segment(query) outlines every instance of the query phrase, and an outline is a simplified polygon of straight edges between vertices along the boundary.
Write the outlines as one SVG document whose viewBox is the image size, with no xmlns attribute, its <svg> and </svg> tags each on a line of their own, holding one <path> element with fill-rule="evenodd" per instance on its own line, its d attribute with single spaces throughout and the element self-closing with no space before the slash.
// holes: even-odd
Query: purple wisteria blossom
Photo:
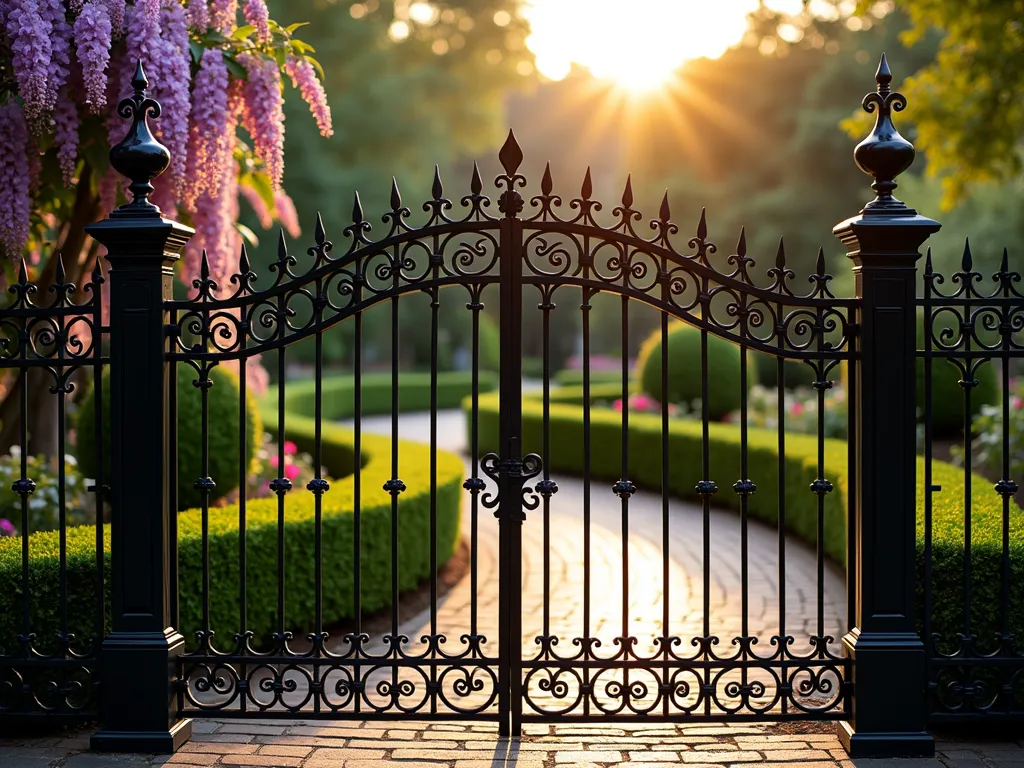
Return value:
<svg viewBox="0 0 1024 768">
<path fill-rule="evenodd" d="M 175 195 L 180 195 L 183 190 L 187 165 L 187 153 L 191 102 L 190 98 L 191 60 L 187 19 L 183 8 L 178 0 L 162 0 L 159 16 L 159 58 L 153 61 L 152 73 L 153 95 L 162 105 L 162 115 L 157 126 L 157 135 L 170 151 L 171 161 L 168 172 Z"/>
<path fill-rule="evenodd" d="M 125 0 L 105 0 L 113 33 L 119 35 L 124 32 L 124 27 L 126 8 Z"/>
<path fill-rule="evenodd" d="M 292 81 L 293 86 L 299 90 L 301 95 L 308 105 L 322 136 L 327 137 L 333 136 L 332 115 L 323 86 L 319 79 L 313 66 L 308 60 L 289 56 L 286 61 L 285 68 Z"/>
<path fill-rule="evenodd" d="M 9 256 L 21 255 L 28 237 L 31 201 L 30 178 L 30 143 L 25 114 L 17 103 L 10 102 L 0 107 L 0 244 Z"/>
<path fill-rule="evenodd" d="M 186 10 L 189 25 L 194 28 L 200 31 L 205 31 L 210 25 L 209 15 L 206 0 L 190 0 Z"/>
<path fill-rule="evenodd" d="M 239 61 L 246 69 L 248 78 L 243 87 L 244 105 L 241 123 L 251 136 L 256 156 L 263 161 L 275 189 L 279 187 L 282 179 L 284 166 L 284 117 L 280 71 L 275 60 L 249 53 L 239 56 Z"/>
<path fill-rule="evenodd" d="M 65 86 L 61 89 L 53 115 L 53 129 L 54 141 L 57 148 L 57 157 L 65 186 L 70 186 L 73 180 L 76 164 L 79 136 L 79 118 L 78 109 L 69 87 Z"/>
<path fill-rule="evenodd" d="M 222 179 L 224 163 L 230 162 L 237 119 L 229 113 L 229 74 L 222 54 L 215 50 L 207 50 L 201 59 L 199 69 L 194 79 L 192 95 L 192 107 L 189 131 L 188 169 L 183 200 L 187 206 L 191 207 L 199 195 L 207 191 L 216 196 Z"/>
<path fill-rule="evenodd" d="M 25 106 L 25 115 L 29 121 L 36 121 L 46 112 L 49 95 L 47 86 L 52 49 L 50 35 L 51 25 L 42 17 L 39 0 L 14 0 L 7 16 L 6 26 L 12 54 L 12 69 L 18 84 L 19 93 Z"/>
<path fill-rule="evenodd" d="M 211 0 L 209 8 L 210 25 L 225 33 L 230 33 L 235 29 L 237 17 L 238 4 L 238 0 Z"/>
<path fill-rule="evenodd" d="M 269 42 L 271 38 L 269 23 L 269 12 L 264 0 L 246 0 L 243 9 L 243 14 L 247 23 L 255 28 L 257 41 L 265 42 Z"/>
<path fill-rule="evenodd" d="M 102 0 L 91 0 L 83 8 L 74 25 L 74 32 L 77 45 L 77 56 L 80 66 L 86 98 L 85 102 L 93 114 L 99 114 L 106 103 L 107 77 L 107 69 L 110 57 L 112 27 L 108 8 Z"/>
</svg>

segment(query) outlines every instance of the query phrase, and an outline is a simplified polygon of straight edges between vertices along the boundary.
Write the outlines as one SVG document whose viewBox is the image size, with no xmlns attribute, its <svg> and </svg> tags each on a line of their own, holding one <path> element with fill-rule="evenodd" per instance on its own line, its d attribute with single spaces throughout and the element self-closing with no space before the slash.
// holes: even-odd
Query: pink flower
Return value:
<svg viewBox="0 0 1024 768">
<path fill-rule="evenodd" d="M 292 238 L 298 238 L 301 234 L 301 229 L 296 209 L 293 201 L 287 193 L 282 189 L 278 189 L 274 194 L 275 207 L 278 218 L 282 226 Z"/>
<path fill-rule="evenodd" d="M 204 33 L 209 26 L 209 15 L 206 0 L 190 0 L 187 9 L 187 15 L 190 26 Z"/>
<path fill-rule="evenodd" d="M 805 407 L 800 403 L 796 402 L 791 405 L 790 410 L 790 414 L 794 416 L 798 416 L 802 415 L 805 411 Z"/>
<path fill-rule="evenodd" d="M 52 55 L 51 24 L 44 20 L 38 0 L 14 0 L 8 15 L 6 24 L 12 56 L 12 72 L 18 84 L 18 91 L 24 103 L 26 120 L 34 122 L 47 111 L 49 94 L 47 87 L 50 63 Z"/>
<path fill-rule="evenodd" d="M 294 464 L 286 464 L 285 469 L 285 477 L 292 481 L 296 480 L 300 474 L 300 470 L 298 466 Z"/>
<path fill-rule="evenodd" d="M 93 1 L 85 5 L 74 26 L 74 30 L 77 46 L 77 55 L 81 69 L 85 92 L 85 102 L 93 114 L 98 114 L 106 104 L 107 72 L 110 55 L 112 27 L 108 7 L 100 2 Z"/>
<path fill-rule="evenodd" d="M 285 441 L 284 446 L 284 450 L 285 454 L 290 455 L 296 454 L 298 450 L 297 446 L 294 442 L 290 441 Z"/>
<path fill-rule="evenodd" d="M 57 157 L 65 186 L 70 186 L 74 176 L 78 144 L 79 118 L 77 106 L 67 87 L 61 89 L 53 117 L 53 131 L 54 141 L 57 148 Z"/>
<path fill-rule="evenodd" d="M 271 38 L 269 23 L 269 13 L 264 0 L 246 0 L 242 10 L 247 23 L 255 28 L 257 40 L 261 42 L 269 42 Z"/>
<path fill-rule="evenodd" d="M 273 223 L 272 215 L 269 209 L 259 193 L 252 187 L 248 185 L 240 185 L 239 190 L 240 193 L 250 205 L 256 215 L 260 225 L 264 229 L 269 229 Z"/>
<path fill-rule="evenodd" d="M 657 402 L 643 394 L 637 394 L 632 397 L 630 402 L 631 408 L 641 411 L 652 410 L 657 409 Z"/>
<path fill-rule="evenodd" d="M 242 124 L 252 138 L 256 155 L 265 165 L 272 184 L 276 190 L 280 185 L 284 167 L 283 155 L 284 147 L 284 118 L 280 71 L 275 60 L 248 53 L 239 56 L 239 61 L 247 70 L 248 78 L 243 87 L 244 105 L 242 119 Z"/>
<path fill-rule="evenodd" d="M 180 196 L 183 190 L 186 173 L 190 110 L 191 58 L 188 27 L 184 11 L 178 0 L 163 0 L 159 18 L 160 35 L 158 48 L 159 54 L 151 80 L 154 84 L 153 95 L 162 105 L 162 117 L 156 124 L 158 136 L 171 153 L 171 162 L 168 172 L 175 195 Z"/>
<path fill-rule="evenodd" d="M 218 50 L 207 50 L 202 57 L 193 85 L 191 110 L 189 126 L 188 170 L 183 197 L 186 207 L 193 208 L 197 197 L 204 192 L 217 195 L 224 176 L 225 165 L 229 163 L 233 166 L 231 155 L 236 122 L 229 110 L 229 75 L 223 56 Z"/>
<path fill-rule="evenodd" d="M 0 243 L 9 257 L 20 256 L 28 237 L 31 203 L 30 180 L 29 136 L 24 113 L 19 105 L 12 100 L 0 107 Z"/>
<path fill-rule="evenodd" d="M 286 60 L 285 69 L 292 81 L 293 86 L 299 90 L 302 97 L 308 105 L 322 136 L 327 137 L 333 136 L 332 115 L 323 86 L 319 79 L 313 66 L 308 60 L 289 56 Z"/>
<path fill-rule="evenodd" d="M 269 386 L 269 375 L 265 369 L 261 366 L 259 354 L 247 359 L 245 369 L 247 386 L 255 397 L 260 397 L 265 394 Z"/>
<path fill-rule="evenodd" d="M 621 398 L 614 401 L 612 406 L 614 411 L 622 413 L 623 408 L 623 402 Z"/>
<path fill-rule="evenodd" d="M 1014 395 L 1011 400 L 1011 405 L 1014 410 L 1021 410 L 1024 406 L 1024 398 L 1018 395 Z"/>
<path fill-rule="evenodd" d="M 17 535 L 16 529 L 13 523 L 9 520 L 5 518 L 0 518 L 0 537 L 12 537 Z"/>
</svg>

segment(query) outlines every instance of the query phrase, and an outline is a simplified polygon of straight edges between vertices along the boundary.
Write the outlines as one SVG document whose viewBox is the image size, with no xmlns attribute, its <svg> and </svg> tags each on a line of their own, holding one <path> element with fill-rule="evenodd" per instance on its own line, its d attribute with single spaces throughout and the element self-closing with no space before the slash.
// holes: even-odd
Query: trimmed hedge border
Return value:
<svg viewBox="0 0 1024 768">
<path fill-rule="evenodd" d="M 354 448 L 351 430 L 326 422 L 322 427 L 324 465 L 334 480 L 322 500 L 323 620 L 329 626 L 353 615 Z M 370 612 L 390 604 L 391 496 L 381 487 L 390 476 L 390 437 L 363 434 L 361 464 L 361 586 L 363 611 Z M 413 589 L 430 576 L 430 448 L 423 444 L 399 440 L 399 475 L 409 488 L 401 495 L 399 520 L 400 590 Z M 248 500 L 246 511 L 248 623 L 258 642 L 277 630 L 277 498 Z M 315 515 L 313 495 L 298 486 L 287 498 L 285 531 L 286 611 L 288 630 L 301 631 L 314 626 L 314 549 Z M 209 510 L 210 592 L 211 623 L 217 648 L 230 648 L 239 625 L 238 504 Z M 96 535 L 94 526 L 80 526 L 67 529 L 68 626 L 81 642 L 95 634 Z M 29 535 L 32 626 L 40 646 L 47 646 L 59 628 L 59 536 L 56 530 Z M 201 511 L 194 509 L 179 513 L 179 583 L 181 630 L 190 646 L 202 624 L 202 566 Z M 454 553 L 458 539 L 464 466 L 458 456 L 437 451 L 437 564 L 445 564 Z M 0 646 L 6 654 L 16 650 L 22 615 L 21 538 L 0 538 Z M 312 452 L 315 424 L 302 399 L 295 398 L 286 414 L 285 433 L 303 450 Z M 268 428 L 276 428 L 276 402 L 271 391 L 262 406 Z M 110 525 L 104 526 L 106 589 L 109 596 Z"/>
<path fill-rule="evenodd" d="M 351 374 L 327 376 L 322 378 L 322 410 L 324 420 L 336 420 L 352 418 L 354 414 L 355 380 Z M 365 373 L 362 377 L 362 416 L 391 413 L 392 383 L 391 372 L 383 373 Z M 399 412 L 430 410 L 430 372 L 401 372 L 399 378 Z M 472 393 L 472 373 L 468 371 L 451 371 L 437 373 L 438 409 L 458 408 L 464 398 Z M 285 384 L 285 413 L 297 413 L 310 417 L 314 416 L 315 394 L 315 379 L 306 379 Z M 261 406 L 266 429 L 276 428 L 277 418 L 277 389 L 272 387 Z M 497 374 L 490 371 L 479 371 L 479 392 L 490 392 L 497 388 Z"/>
<path fill-rule="evenodd" d="M 963 510 L 964 472 L 959 468 L 933 459 L 932 481 L 943 490 L 933 495 L 932 526 L 933 631 L 950 640 L 963 630 Z M 971 616 L 972 630 L 986 648 L 992 646 L 995 633 L 1000 632 L 1003 504 L 989 481 L 975 474 L 972 478 Z M 785 456 L 786 530 L 815 545 L 818 501 L 808 487 L 817 474 L 817 437 L 787 433 Z M 575 475 L 582 474 L 582 395 L 574 390 L 551 393 L 549 469 Z M 748 432 L 748 468 L 757 488 L 747 504 L 750 516 L 777 526 L 778 474 L 779 457 L 776 431 L 752 428 Z M 836 563 L 846 563 L 847 443 L 830 438 L 825 441 L 825 475 L 836 489 L 825 497 L 825 551 Z M 700 478 L 702 435 L 700 422 L 673 419 L 669 431 L 669 488 L 675 497 L 698 500 L 694 487 Z M 630 478 L 641 489 L 660 490 L 662 435 L 660 415 L 630 414 Z M 711 468 L 721 490 L 713 499 L 716 505 L 739 510 L 739 496 L 731 491 L 731 484 L 740 478 L 740 432 L 737 425 L 714 423 L 709 424 Z M 612 481 L 619 478 L 621 459 L 621 415 L 607 409 L 591 410 L 591 471 L 595 478 Z M 1024 630 L 1024 511 L 1014 505 L 1010 515 L 1010 630 L 1019 638 Z M 542 443 L 543 405 L 540 396 L 532 393 L 523 397 L 523 451 L 535 450 Z M 488 394 L 479 401 L 479 436 L 481 453 L 498 449 L 498 397 Z M 917 553 L 919 621 L 923 621 L 924 493 L 919 487 L 917 517 Z M 923 483 L 924 458 L 918 457 L 918 483 Z"/>
</svg>

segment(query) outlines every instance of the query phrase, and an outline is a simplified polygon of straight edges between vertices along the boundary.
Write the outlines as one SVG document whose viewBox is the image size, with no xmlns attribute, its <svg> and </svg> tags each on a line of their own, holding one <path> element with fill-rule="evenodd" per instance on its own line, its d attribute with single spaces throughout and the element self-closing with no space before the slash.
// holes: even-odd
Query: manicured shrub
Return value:
<svg viewBox="0 0 1024 768">
<path fill-rule="evenodd" d="M 479 334 L 478 338 L 479 352 L 479 367 L 481 371 L 498 372 L 500 365 L 501 344 L 499 328 L 494 319 L 488 314 L 481 312 L 479 320 Z"/>
<path fill-rule="evenodd" d="M 239 388 L 237 375 L 218 366 L 210 370 L 211 386 L 208 391 L 208 433 L 209 475 L 217 484 L 210 501 L 221 498 L 237 488 L 239 483 Z M 202 504 L 202 497 L 195 487 L 196 480 L 207 475 L 203 471 L 200 432 L 202 421 L 202 391 L 192 383 L 200 378 L 194 369 L 184 363 L 176 366 L 178 439 L 177 458 L 178 484 L 177 492 L 178 509 L 187 509 Z M 77 455 L 83 475 L 92 478 L 97 477 L 94 401 L 94 387 L 82 399 L 77 426 Z M 251 462 L 262 435 L 262 427 L 258 410 L 250 394 L 247 398 L 246 419 L 246 464 Z M 104 421 L 109 424 L 110 381 L 108 369 L 103 378 L 103 405 Z M 104 476 L 108 478 L 111 457 L 109 429 L 104 435 L 103 453 L 105 469 Z"/>
<path fill-rule="evenodd" d="M 963 434 L 965 407 L 964 389 L 958 384 L 963 375 L 958 366 L 947 360 L 937 359 L 932 362 L 931 407 L 933 435 L 937 437 L 955 437 Z M 983 362 L 974 375 L 979 384 L 971 390 L 971 416 L 980 414 L 983 406 L 996 404 L 999 396 L 998 371 L 992 362 Z M 923 419 L 925 405 L 925 361 L 919 357 L 917 363 L 916 384 L 918 410 Z"/>
<path fill-rule="evenodd" d="M 805 362 L 793 360 L 785 360 L 783 366 L 783 385 L 785 389 L 810 388 L 815 379 L 815 373 L 812 367 Z M 778 388 L 778 360 L 776 356 L 761 352 L 751 351 L 748 360 L 756 367 L 758 383 L 765 387 L 772 388 Z M 830 375 L 833 379 L 837 378 L 837 374 L 833 371 Z"/>
<path fill-rule="evenodd" d="M 354 454 L 351 432 L 337 425 L 323 424 L 324 460 L 330 476 L 349 476 L 333 481 L 322 502 L 323 563 L 324 624 L 331 625 L 353 615 Z M 364 433 L 360 471 L 361 589 L 363 611 L 369 612 L 391 604 L 391 497 L 381 487 L 391 475 L 389 438 Z M 430 575 L 430 518 L 429 447 L 399 440 L 399 475 L 408 488 L 399 498 L 399 589 L 412 589 Z M 248 608 L 248 626 L 259 644 L 277 629 L 277 497 L 249 501 L 245 506 Z M 315 613 L 314 564 L 315 512 L 313 494 L 298 487 L 286 495 L 285 552 L 286 627 L 297 634 L 312 629 Z M 239 630 L 239 506 L 233 505 L 209 509 L 209 561 L 211 626 L 216 632 L 215 645 L 220 648 L 233 647 L 233 634 Z M 84 643 L 96 635 L 96 529 L 90 525 L 67 529 L 68 627 Z M 38 635 L 37 645 L 48 648 L 59 627 L 59 537 L 56 531 L 30 535 L 29 588 L 32 631 Z M 202 628 L 202 561 L 201 511 L 193 509 L 178 514 L 180 629 L 192 646 L 196 631 Z M 458 540 L 463 464 L 455 454 L 437 451 L 437 565 L 443 565 L 451 556 Z M 1 537 L 0 542 L 0 650 L 7 654 L 18 649 L 16 636 L 22 629 L 21 538 Z M 289 415 L 286 435 L 304 447 L 313 444 L 314 421 L 298 414 Z M 110 553 L 109 526 L 104 526 L 105 591 L 109 595 Z M 104 601 L 109 618 L 109 597 Z"/>
<path fill-rule="evenodd" d="M 322 378 L 322 412 L 324 420 L 339 420 L 353 418 L 355 402 L 355 378 L 350 374 L 341 374 Z M 390 413 L 392 405 L 392 375 L 388 373 L 363 373 L 361 409 L 364 416 Z M 429 372 L 401 372 L 399 378 L 399 412 L 428 410 L 431 402 L 431 376 Z M 437 373 L 437 403 L 439 409 L 457 408 L 472 391 L 472 373 L 467 371 Z M 284 389 L 286 412 L 314 417 L 316 383 L 312 378 L 287 382 Z M 272 386 L 264 401 L 276 406 L 265 411 L 266 429 L 276 430 L 278 388 Z M 485 393 L 497 387 L 497 376 L 493 371 L 481 370 L 479 374 L 479 390 Z"/>
<path fill-rule="evenodd" d="M 668 332 L 668 392 L 663 394 L 661 390 L 662 366 L 661 329 L 655 331 L 643 345 L 636 363 L 635 374 L 640 390 L 659 401 L 666 400 L 671 403 L 691 405 L 702 398 L 702 345 L 700 329 L 677 321 L 670 326 Z M 730 341 L 708 334 L 707 342 L 708 350 L 708 410 L 710 419 L 719 420 L 732 411 L 739 409 L 741 402 L 741 394 L 737 383 L 740 379 L 740 348 Z M 751 365 L 748 369 L 748 384 L 752 385 L 757 382 L 756 368 Z"/>
<path fill-rule="evenodd" d="M 612 370 L 601 369 L 590 371 L 590 385 L 609 384 L 621 384 L 622 375 L 620 370 Z M 554 381 L 558 384 L 564 386 L 582 386 L 584 377 L 582 369 L 577 369 L 564 369 L 554 374 Z"/>
<path fill-rule="evenodd" d="M 932 497 L 932 550 L 933 606 L 931 630 L 949 641 L 964 630 L 963 583 L 964 564 L 965 470 L 933 459 L 932 482 L 943 489 Z M 989 482 L 974 474 L 970 499 L 972 592 L 970 615 L 972 630 L 988 647 L 1000 628 L 1002 571 L 1002 503 Z M 816 539 L 817 497 L 808 487 L 817 474 L 817 437 L 789 433 L 783 460 L 786 471 L 786 529 L 813 545 Z M 772 525 L 778 525 L 778 436 L 774 430 L 750 428 L 748 439 L 748 468 L 758 490 L 748 498 L 749 515 Z M 836 487 L 824 500 L 824 547 L 828 556 L 842 565 L 846 559 L 848 451 L 845 441 L 826 439 L 824 474 Z M 545 459 L 551 471 L 580 475 L 583 469 L 583 413 L 572 392 L 563 402 L 553 393 L 550 415 L 551 450 Z M 696 501 L 695 483 L 701 479 L 702 427 L 699 421 L 673 419 L 669 431 L 669 489 L 675 496 Z M 630 478 L 641 490 L 661 492 L 662 431 L 659 415 L 631 415 L 628 441 Z M 709 424 L 711 477 L 720 487 L 713 503 L 738 510 L 740 497 L 729 488 L 740 476 L 740 430 L 736 424 Z M 619 478 L 621 469 L 621 416 L 616 413 L 597 408 L 591 412 L 591 476 L 611 482 Z M 1011 502 L 1010 525 L 1010 630 L 1019 637 L 1024 630 L 1024 511 Z M 917 577 L 919 628 L 923 630 L 924 514 L 924 458 L 917 458 Z M 479 428 L 480 452 L 498 449 L 498 398 L 492 394 L 480 399 Z M 523 402 L 523 451 L 536 450 L 542 443 L 542 405 L 537 395 L 529 395 Z"/>
</svg>

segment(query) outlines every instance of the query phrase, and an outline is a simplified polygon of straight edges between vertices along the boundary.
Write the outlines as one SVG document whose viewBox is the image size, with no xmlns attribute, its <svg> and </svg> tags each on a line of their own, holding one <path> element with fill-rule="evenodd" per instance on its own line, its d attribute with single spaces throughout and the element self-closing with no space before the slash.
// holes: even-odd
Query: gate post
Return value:
<svg viewBox="0 0 1024 768">
<path fill-rule="evenodd" d="M 125 138 L 109 152 L 112 167 L 131 180 L 132 201 L 118 208 L 108 218 L 86 228 L 89 234 L 108 249 L 110 297 L 111 571 L 112 628 L 101 649 L 101 730 L 92 736 L 91 748 L 104 751 L 172 752 L 190 737 L 191 721 L 176 718 L 177 656 L 185 645 L 171 615 L 171 564 L 175 546 L 168 490 L 168 399 L 164 300 L 172 297 L 173 264 L 194 230 L 162 217 L 159 208 L 148 201 L 153 179 L 165 170 L 171 157 L 149 132 L 147 116 L 159 117 L 160 107 L 146 95 L 147 81 L 140 61 L 132 81 L 135 94 L 118 104 L 118 114 L 134 120 Z"/>
<path fill-rule="evenodd" d="M 839 736 L 850 757 L 932 756 L 935 740 L 926 729 L 926 678 L 924 645 L 916 629 L 915 586 L 916 506 L 915 313 L 916 265 L 923 242 L 941 226 L 894 198 L 895 178 L 913 163 L 914 147 L 899 135 L 892 122 L 892 112 L 901 112 L 907 103 L 902 95 L 891 91 L 891 74 L 883 53 L 876 75 L 877 90 L 864 97 L 864 110 L 877 113 L 873 131 L 854 151 L 857 166 L 873 177 L 876 197 L 857 215 L 835 226 L 834 233 L 847 248 L 855 273 L 860 360 L 851 382 L 853 409 L 850 439 L 855 441 L 855 496 L 852 541 L 848 541 L 847 571 L 855 597 L 850 631 L 843 639 L 845 655 L 852 660 L 853 692 L 852 717 L 840 724 Z"/>
</svg>

